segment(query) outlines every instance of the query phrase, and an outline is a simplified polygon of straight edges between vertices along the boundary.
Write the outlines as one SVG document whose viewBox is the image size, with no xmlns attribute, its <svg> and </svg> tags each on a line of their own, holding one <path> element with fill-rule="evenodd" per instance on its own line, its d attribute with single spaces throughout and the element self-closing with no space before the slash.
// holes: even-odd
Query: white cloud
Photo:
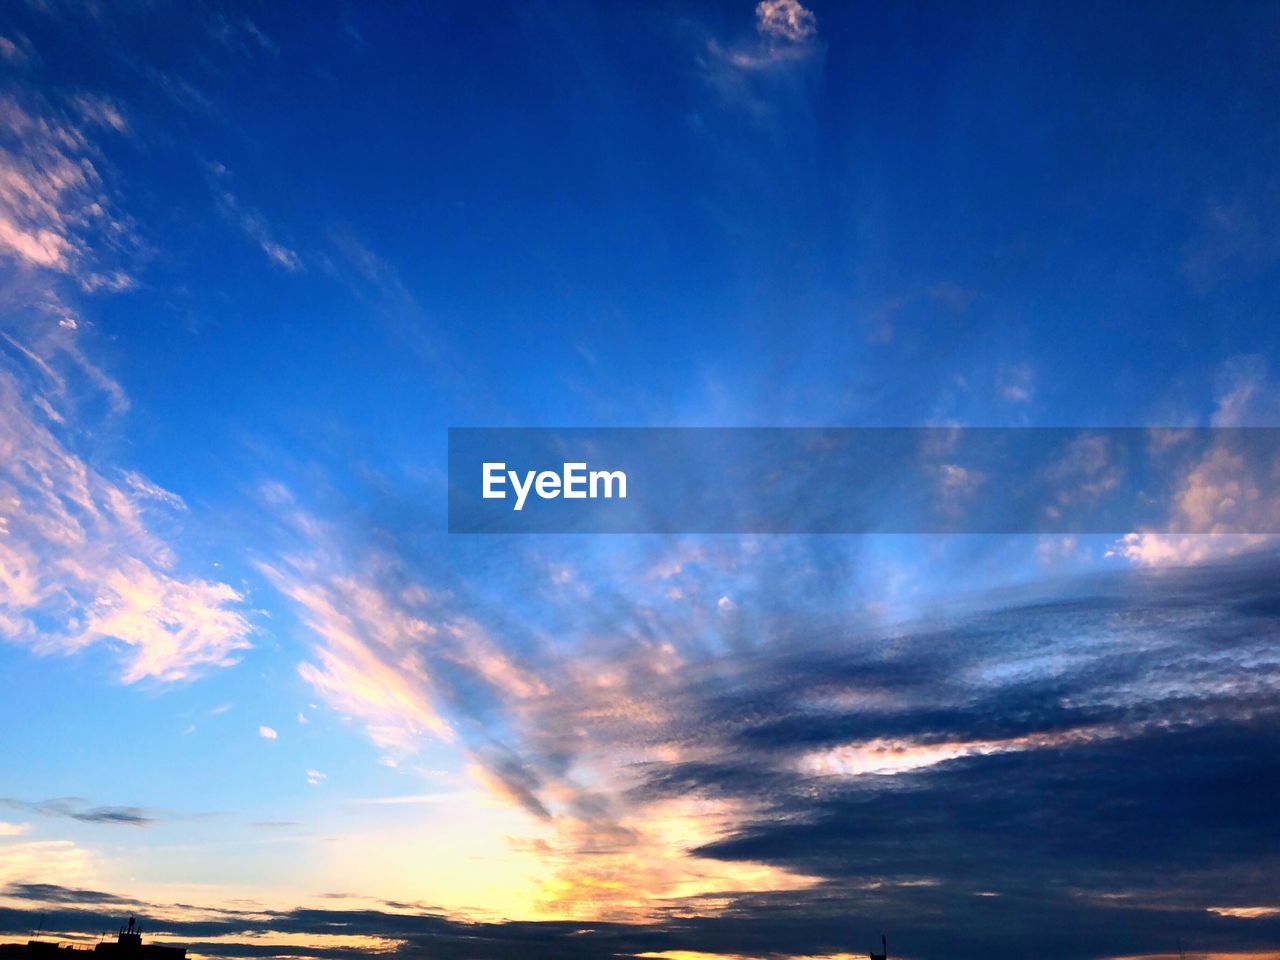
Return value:
<svg viewBox="0 0 1280 960">
<path fill-rule="evenodd" d="M 258 733 L 261 738 L 269 740 L 274 740 L 278 739 L 278 735 L 277 731 L 270 727 L 265 725 L 260 725 L 258 729 Z"/>
<path fill-rule="evenodd" d="M 12 63 L 23 63 L 28 59 L 28 55 L 22 46 L 6 36 L 0 35 L 0 57 Z"/>
<path fill-rule="evenodd" d="M 1125 475 L 1123 464 L 1117 460 L 1114 445 L 1105 433 L 1081 433 L 1064 446 L 1060 455 L 1039 471 L 1038 476 L 1053 487 L 1053 499 L 1044 511 L 1052 518 L 1059 518 L 1073 507 L 1097 502 L 1118 488 Z"/>
<path fill-rule="evenodd" d="M 80 398 L 105 399 L 116 416 L 129 409 L 121 386 L 86 357 L 78 342 L 80 322 L 66 300 L 84 293 L 126 289 L 133 281 L 114 259 L 134 244 L 130 220 L 118 213 L 98 169 L 101 153 L 89 134 L 127 130 L 122 110 L 106 98 L 80 94 L 69 99 L 70 111 L 55 109 L 37 98 L 0 97 L 0 126 L 10 147 L 0 147 L 0 281 L 7 333 L 0 334 L 0 637 L 46 654 L 69 654 L 98 643 L 117 651 L 123 682 L 184 680 L 210 667 L 230 665 L 249 644 L 250 624 L 236 609 L 242 597 L 227 584 L 176 573 L 177 555 L 169 543 L 154 532 L 157 511 L 168 520 L 185 507 L 181 498 L 137 473 L 101 466 L 74 444 L 95 433 L 79 414 Z"/>
<path fill-rule="evenodd" d="M 385 750 L 410 753 L 427 740 L 455 741 L 455 730 L 441 713 L 437 676 L 444 671 L 465 671 L 479 682 L 511 696 L 536 696 L 546 690 L 540 679 L 521 668 L 477 623 L 446 608 L 441 598 L 413 582 L 389 588 L 381 579 L 390 561 L 376 553 L 356 560 L 339 547 L 336 529 L 295 506 L 288 491 L 276 485 L 265 490 L 275 513 L 291 526 L 290 535 L 301 538 L 295 549 L 276 563 L 258 565 L 274 586 L 295 603 L 313 640 L 309 656 L 297 671 L 333 709 L 362 723 L 371 739 Z"/>
<path fill-rule="evenodd" d="M 1034 371 L 1030 365 L 1024 363 L 1004 367 L 1000 370 L 997 380 L 997 386 L 1000 396 L 1005 400 L 1012 403 L 1027 403 L 1032 399 L 1035 385 Z"/>
<path fill-rule="evenodd" d="M 327 779 L 327 775 L 320 771 L 309 768 L 305 771 L 308 785 L 318 785 Z"/>
<path fill-rule="evenodd" d="M 615 630 L 559 633 L 551 644 L 512 648 L 462 611 L 456 598 L 433 591 L 403 559 L 370 547 L 366 535 L 350 543 L 339 527 L 300 509 L 287 489 L 275 484 L 263 491 L 281 522 L 284 545 L 262 572 L 293 602 L 311 649 L 299 672 L 336 712 L 362 725 L 370 739 L 411 777 L 425 773 L 406 757 L 432 741 L 447 740 L 488 804 L 523 811 L 539 839 L 542 861 L 556 873 L 547 886 L 554 903 L 539 903 L 538 909 L 577 910 L 609 889 L 607 915 L 646 916 L 663 897 L 681 893 L 799 888 L 812 881 L 773 868 L 724 866 L 689 855 L 688 837 L 741 822 L 753 814 L 748 805 L 718 804 L 710 811 L 703 800 L 655 801 L 634 796 L 634 770 L 650 761 L 678 762 L 684 748 L 677 734 L 679 693 L 686 678 L 681 631 L 688 630 L 687 642 L 699 648 L 704 634 L 682 615 L 665 624 L 652 621 L 649 610 L 631 625 L 621 616 Z M 646 558 L 633 573 L 642 590 L 665 591 L 670 582 L 648 570 L 673 571 Z M 709 590 L 693 614 L 716 617 L 733 602 Z M 441 803 L 441 793 L 377 799 L 378 803 Z M 609 879 L 627 875 L 629 893 L 619 897 Z"/>
<path fill-rule="evenodd" d="M 1169 527 L 1177 533 L 1130 532 L 1113 544 L 1106 555 L 1123 558 L 1143 566 L 1193 565 L 1258 549 L 1276 541 L 1273 535 L 1250 532 L 1280 529 L 1280 495 L 1276 491 L 1276 481 L 1280 474 L 1280 463 L 1256 462 L 1247 440 L 1242 447 L 1227 433 L 1220 440 L 1184 468 L 1170 504 Z M 1269 376 L 1266 361 L 1255 354 L 1230 358 L 1219 371 L 1212 426 L 1225 428 L 1280 425 L 1280 389 Z M 1189 437 L 1181 431 L 1161 431 L 1152 433 L 1160 452 L 1175 450 Z"/>
<path fill-rule="evenodd" d="M 23 835 L 27 833 L 32 829 L 30 823 L 13 823 L 4 821 L 0 821 L 0 837 L 11 837 Z"/>
<path fill-rule="evenodd" d="M 1144 566 L 1190 565 L 1259 548 L 1273 538 L 1250 530 L 1272 530 L 1280 526 L 1280 494 L 1275 493 L 1274 477 L 1260 474 L 1243 453 L 1219 442 L 1187 469 L 1175 493 L 1169 523 L 1179 533 L 1130 532 L 1108 550 L 1108 556 L 1119 556 Z"/>
<path fill-rule="evenodd" d="M 263 251 L 267 254 L 268 258 L 278 265 L 291 272 L 295 272 L 301 269 L 301 261 L 296 252 L 272 241 L 264 236 L 258 238 Z"/>
<path fill-rule="evenodd" d="M 1063 536 L 1044 536 L 1039 539 L 1035 548 L 1035 555 L 1039 563 L 1046 566 L 1054 566 L 1085 558 L 1087 554 L 1082 548 L 1077 537 L 1072 535 Z"/>
<path fill-rule="evenodd" d="M 1225 917 L 1244 919 L 1263 919 L 1280 916 L 1280 906 L 1254 906 L 1240 907 L 1212 906 L 1205 909 L 1210 912 Z"/>
<path fill-rule="evenodd" d="M 88 277 L 94 274 L 92 240 L 109 235 L 116 246 L 130 234 L 128 222 L 114 214 L 95 161 L 99 157 L 85 130 L 102 124 L 122 132 L 125 122 L 107 101 L 82 96 L 75 103 L 81 124 L 48 110 L 39 113 L 27 109 L 13 96 L 0 97 L 0 127 L 18 147 L 15 151 L 0 146 L 0 255 L 6 254 L 20 264 L 64 274 Z M 114 284 L 119 289 L 129 284 L 122 270 Z"/>
<path fill-rule="evenodd" d="M 88 124 L 109 128 L 119 133 L 126 132 L 128 125 L 119 106 L 110 98 L 94 95 L 82 94 L 73 98 L 72 103 L 80 118 Z"/>
<path fill-rule="evenodd" d="M 83 886 L 95 875 L 95 861 L 91 852 L 69 840 L 47 840 L 40 841 L 0 842 L 0 884 L 28 882 L 72 886 Z"/>
<path fill-rule="evenodd" d="M 758 86 L 758 81 L 780 76 L 791 67 L 802 65 L 822 49 L 817 37 L 817 22 L 813 13 L 795 0 L 761 0 L 756 7 L 756 29 L 754 35 L 730 41 L 708 38 L 706 45 L 706 55 L 701 62 L 708 81 L 729 102 L 761 117 L 773 114 L 771 92 Z"/>
<path fill-rule="evenodd" d="M 1235 356 L 1224 363 L 1219 373 L 1217 399 L 1211 422 L 1214 427 L 1280 426 L 1280 387 L 1271 379 L 1265 358 L 1257 355 Z"/>
<path fill-rule="evenodd" d="M 938 466 L 936 473 L 938 488 L 939 505 L 946 514 L 953 516 L 959 516 L 988 480 L 987 475 L 983 472 L 954 463 L 943 463 Z"/>
<path fill-rule="evenodd" d="M 301 258 L 294 250 L 279 242 L 262 214 L 244 203 L 228 188 L 227 183 L 231 178 L 231 173 L 220 163 L 208 164 L 209 176 L 220 210 L 229 220 L 238 225 L 242 232 L 261 249 L 271 262 L 289 272 L 298 272 L 303 266 Z"/>
<path fill-rule="evenodd" d="M 796 43 L 808 40 L 815 36 L 817 31 L 817 21 L 813 13 L 795 0 L 762 0 L 756 5 L 757 28 L 761 34 L 773 39 Z"/>
<path fill-rule="evenodd" d="M 27 387 L 0 359 L 0 635 L 43 653 L 70 653 L 100 642 L 118 648 L 124 682 L 184 680 L 209 667 L 230 665 L 249 644 L 250 623 L 235 609 L 242 597 L 228 584 L 173 574 L 176 558 L 172 548 L 149 529 L 148 513 L 154 506 L 171 510 L 179 500 L 135 473 L 120 482 L 107 477 L 62 443 L 38 405 L 25 402 Z"/>
</svg>

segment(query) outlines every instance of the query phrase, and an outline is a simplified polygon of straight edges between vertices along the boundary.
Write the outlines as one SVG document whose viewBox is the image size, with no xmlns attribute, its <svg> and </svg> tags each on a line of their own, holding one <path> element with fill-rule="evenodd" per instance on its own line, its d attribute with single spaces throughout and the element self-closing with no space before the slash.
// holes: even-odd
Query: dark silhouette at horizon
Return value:
<svg viewBox="0 0 1280 960">
<path fill-rule="evenodd" d="M 92 948 L 55 941 L 32 939 L 25 943 L 0 944 L 0 960 L 26 960 L 34 958 L 64 957 L 85 955 L 92 953 L 105 960 L 186 960 L 186 948 L 142 943 L 142 931 L 135 917 L 130 917 L 126 926 L 120 927 L 116 941 L 101 941 Z"/>
</svg>

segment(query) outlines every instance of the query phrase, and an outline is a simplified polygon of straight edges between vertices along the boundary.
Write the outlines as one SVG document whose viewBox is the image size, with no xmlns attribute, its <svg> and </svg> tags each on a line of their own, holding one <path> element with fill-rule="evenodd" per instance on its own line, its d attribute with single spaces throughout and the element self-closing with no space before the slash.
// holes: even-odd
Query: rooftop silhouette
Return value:
<svg viewBox="0 0 1280 960">
<path fill-rule="evenodd" d="M 140 960 L 186 960 L 186 948 L 143 943 L 141 928 L 134 917 L 130 917 L 126 926 L 120 927 L 115 942 L 103 940 L 91 948 L 54 941 L 33 939 L 24 944 L 0 944 L 0 960 L 24 960 L 28 958 L 77 957 L 86 956 L 91 952 L 105 960 L 129 960 L 134 957 Z"/>
</svg>

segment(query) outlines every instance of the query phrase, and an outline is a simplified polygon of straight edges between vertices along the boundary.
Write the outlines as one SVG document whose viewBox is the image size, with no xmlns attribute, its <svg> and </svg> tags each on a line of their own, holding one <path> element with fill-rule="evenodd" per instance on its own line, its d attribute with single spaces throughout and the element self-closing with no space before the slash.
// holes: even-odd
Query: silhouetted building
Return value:
<svg viewBox="0 0 1280 960">
<path fill-rule="evenodd" d="M 870 960 L 888 960 L 887 941 L 886 935 L 882 934 L 882 953 L 877 954 L 872 951 L 869 954 Z"/>
<path fill-rule="evenodd" d="M 100 942 L 92 949 L 48 941 L 32 940 L 25 944 L 0 944 L 0 960 L 87 960 L 90 951 L 103 960 L 186 960 L 186 948 L 141 943 L 141 930 L 137 925 L 136 919 L 131 917 L 126 927 L 121 927 L 115 942 L 106 941 Z"/>
</svg>

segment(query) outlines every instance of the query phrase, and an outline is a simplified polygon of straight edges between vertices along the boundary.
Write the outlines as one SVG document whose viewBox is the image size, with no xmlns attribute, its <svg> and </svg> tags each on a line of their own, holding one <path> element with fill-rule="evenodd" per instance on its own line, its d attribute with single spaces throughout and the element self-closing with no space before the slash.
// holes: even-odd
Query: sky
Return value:
<svg viewBox="0 0 1280 960">
<path fill-rule="evenodd" d="M 1270 537 L 1214 533 L 1230 509 L 1277 530 L 1280 468 L 1256 473 L 1218 448 L 1173 473 L 1164 510 L 1180 530 L 1087 535 L 448 535 L 447 428 L 677 426 L 1280 427 L 1280 6 L 1264 3 L 551 3 L 311 4 L 14 0 L 0 7 L 0 936 L 92 941 L 136 914 L 150 937 L 207 957 L 795 959 L 861 957 L 886 934 L 891 954 L 915 960 L 1280 957 L 1280 558 Z M 1105 456 L 1080 465 L 1081 490 L 1113 482 Z"/>
</svg>

